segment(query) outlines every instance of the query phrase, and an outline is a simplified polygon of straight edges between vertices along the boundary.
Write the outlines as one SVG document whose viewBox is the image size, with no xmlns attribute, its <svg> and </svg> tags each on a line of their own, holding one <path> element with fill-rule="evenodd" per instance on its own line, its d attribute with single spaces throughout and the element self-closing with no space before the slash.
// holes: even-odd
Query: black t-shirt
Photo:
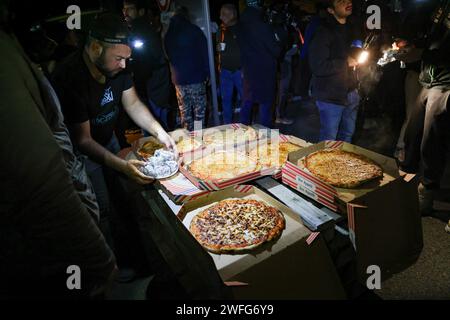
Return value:
<svg viewBox="0 0 450 320">
<path fill-rule="evenodd" d="M 91 129 L 91 135 L 95 141 L 102 145 L 106 145 L 112 136 L 121 106 L 121 100 L 123 91 L 130 89 L 133 85 L 132 77 L 129 73 L 121 72 L 113 78 L 107 78 L 106 83 L 102 84 L 96 81 L 92 76 L 83 59 L 82 52 L 78 52 L 65 59 L 56 69 L 52 78 L 52 83 L 57 93 L 60 100 L 66 124 L 70 125 L 84 122 L 89 120 Z"/>
<path fill-rule="evenodd" d="M 223 42 L 226 44 L 225 51 L 219 52 L 220 56 L 221 69 L 222 68 L 233 72 L 241 68 L 240 49 L 238 45 L 235 33 L 233 27 L 227 28 L 222 25 L 221 27 L 221 31 L 219 35 L 218 43 Z"/>
</svg>

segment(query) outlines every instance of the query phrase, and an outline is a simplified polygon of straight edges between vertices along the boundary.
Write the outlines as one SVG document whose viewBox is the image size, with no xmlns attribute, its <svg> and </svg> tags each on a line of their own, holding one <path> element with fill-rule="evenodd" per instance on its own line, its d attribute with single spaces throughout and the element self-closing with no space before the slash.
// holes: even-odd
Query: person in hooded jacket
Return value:
<svg viewBox="0 0 450 320">
<path fill-rule="evenodd" d="M 248 125 L 252 123 L 252 109 L 257 103 L 259 106 L 259 123 L 267 127 L 272 127 L 272 106 L 274 102 L 276 93 L 277 69 L 277 60 L 280 54 L 281 49 L 278 43 L 274 32 L 270 25 L 264 21 L 263 12 L 259 1 L 251 0 L 247 0 L 247 7 L 242 14 L 239 24 L 236 27 L 237 40 L 241 51 L 241 61 L 243 77 L 243 103 L 241 108 L 240 119 L 242 123 Z"/>
</svg>

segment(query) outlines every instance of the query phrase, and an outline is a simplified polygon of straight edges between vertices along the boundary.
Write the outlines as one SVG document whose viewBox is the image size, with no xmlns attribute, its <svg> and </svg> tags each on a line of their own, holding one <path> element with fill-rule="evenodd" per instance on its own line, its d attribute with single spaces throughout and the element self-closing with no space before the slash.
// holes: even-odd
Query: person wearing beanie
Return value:
<svg viewBox="0 0 450 320">
<path fill-rule="evenodd" d="M 113 247 L 113 236 L 110 230 L 110 220 L 115 211 L 110 195 L 111 191 L 107 181 L 113 181 L 118 174 L 123 174 L 135 182 L 143 185 L 152 183 L 153 179 L 143 174 L 139 169 L 144 163 L 137 160 L 123 160 L 116 155 L 120 149 L 115 132 L 117 120 L 122 108 L 138 126 L 150 133 L 164 145 L 176 153 L 176 147 L 173 140 L 155 119 L 147 107 L 138 97 L 130 74 L 125 71 L 127 61 L 131 56 L 131 50 L 128 40 L 128 27 L 123 19 L 119 16 L 107 13 L 99 16 L 94 22 L 90 29 L 87 41 L 82 51 L 74 53 L 56 67 L 52 80 L 56 92 L 60 99 L 65 122 L 70 131 L 75 150 L 81 156 L 85 158 L 87 172 L 93 186 L 100 209 L 100 228 L 111 247 Z"/>
</svg>

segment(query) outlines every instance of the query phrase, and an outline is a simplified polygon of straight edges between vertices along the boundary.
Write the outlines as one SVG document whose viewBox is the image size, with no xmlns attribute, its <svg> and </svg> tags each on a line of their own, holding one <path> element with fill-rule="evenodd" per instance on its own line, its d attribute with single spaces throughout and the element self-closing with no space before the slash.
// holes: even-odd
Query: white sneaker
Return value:
<svg viewBox="0 0 450 320">
<path fill-rule="evenodd" d="M 445 228 L 445 231 L 450 234 L 450 221 L 449 221 Z"/>
</svg>

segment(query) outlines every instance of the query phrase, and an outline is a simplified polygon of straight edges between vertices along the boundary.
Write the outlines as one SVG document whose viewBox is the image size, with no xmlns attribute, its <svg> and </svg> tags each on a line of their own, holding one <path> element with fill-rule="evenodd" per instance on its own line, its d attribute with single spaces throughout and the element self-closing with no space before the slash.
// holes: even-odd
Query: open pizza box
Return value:
<svg viewBox="0 0 450 320">
<path fill-rule="evenodd" d="M 287 185 L 346 217 L 348 222 L 349 235 L 357 254 L 358 279 L 364 284 L 368 276 L 367 271 L 368 266 L 375 265 L 380 267 L 384 279 L 408 267 L 416 261 L 423 247 L 421 219 L 419 211 L 417 190 L 418 180 L 415 175 L 403 174 L 399 170 L 395 160 L 348 143 L 331 141 L 325 141 L 298 151 L 290 153 L 287 164 L 282 170 L 282 182 Z M 336 188 L 314 177 L 302 164 L 302 159 L 309 154 L 327 148 L 337 148 L 363 155 L 374 161 L 383 168 L 384 174 L 383 178 L 378 181 L 369 182 L 356 189 L 350 189 Z"/>
<path fill-rule="evenodd" d="M 240 185 L 216 192 L 211 193 L 186 203 L 182 208 L 178 216 L 188 230 L 193 217 L 201 211 L 222 200 L 229 199 L 252 199 L 264 202 L 269 205 L 277 208 L 284 214 L 286 226 L 280 237 L 249 252 L 244 253 L 224 254 L 209 253 L 223 281 L 232 288 L 234 295 L 237 299 L 345 299 L 345 294 L 324 241 L 321 235 L 311 233 L 303 224 L 300 218 L 295 212 L 265 193 L 253 186 Z"/>
<path fill-rule="evenodd" d="M 202 190 L 198 188 L 187 179 L 183 174 L 179 172 L 175 175 L 167 179 L 162 180 L 158 180 L 157 183 L 163 191 L 175 204 L 180 205 L 206 194 L 211 191 Z"/>
<path fill-rule="evenodd" d="M 365 194 L 384 186 L 399 178 L 399 170 L 395 160 L 357 146 L 347 143 L 339 141 L 325 141 L 295 152 L 289 153 L 288 160 L 283 170 L 283 182 L 287 184 L 326 206 L 332 210 L 338 212 L 345 213 L 347 208 L 346 204 L 357 199 Z M 382 167 L 383 171 L 383 178 L 379 180 L 365 183 L 357 188 L 351 189 L 337 188 L 317 178 L 305 168 L 302 160 L 310 154 L 325 149 L 339 149 L 363 155 L 372 160 Z"/>
<path fill-rule="evenodd" d="M 223 125 L 189 132 L 190 137 L 202 142 L 203 149 L 192 150 L 194 151 L 183 154 L 184 162 L 189 162 L 198 157 L 197 153 L 201 153 L 204 155 L 209 154 L 215 151 L 228 150 L 238 147 L 239 148 L 258 143 L 258 141 L 267 139 L 268 131 L 271 129 L 265 128 L 255 128 L 238 123 Z M 253 137 L 245 137 L 244 132 L 249 129 L 254 129 L 256 135 Z M 217 137 L 215 143 L 210 144 L 207 140 L 210 135 Z M 242 138 L 242 140 L 235 141 L 235 135 Z"/>
<path fill-rule="evenodd" d="M 270 176 L 274 174 L 277 168 L 262 168 L 256 165 L 254 171 L 238 175 L 228 179 L 212 179 L 210 180 L 200 179 L 194 176 L 188 169 L 190 164 L 194 161 L 202 159 L 214 153 L 221 153 L 224 161 L 228 161 L 227 158 L 229 156 L 233 159 L 243 159 L 244 156 L 251 162 L 256 163 L 247 154 L 237 147 L 229 146 L 226 149 L 218 150 L 211 152 L 207 149 L 201 150 L 195 153 L 189 161 L 184 158 L 184 164 L 178 169 L 193 185 L 202 190 L 212 191 L 216 191 L 257 179 L 264 176 Z"/>
<path fill-rule="evenodd" d="M 164 192 L 175 204 L 180 205 L 196 198 L 197 198 L 211 191 L 203 190 L 198 188 L 189 180 L 183 175 L 183 174 L 179 173 L 174 176 L 168 179 L 158 181 L 159 185 Z M 279 135 L 278 142 L 289 142 L 299 146 L 304 147 L 311 145 L 303 140 L 293 136 Z M 276 179 L 281 179 L 281 169 L 276 171 L 276 172 L 272 177 Z M 259 143 L 267 143 L 261 141 Z"/>
<path fill-rule="evenodd" d="M 302 148 L 305 148 L 312 145 L 312 144 L 305 141 L 297 137 L 291 135 L 275 134 L 274 133 L 275 130 L 271 130 L 270 138 L 266 140 L 262 140 L 258 141 L 258 144 L 250 144 L 247 150 L 250 154 L 252 150 L 259 148 L 270 143 L 275 144 L 284 142 L 288 142 L 292 144 L 296 145 Z M 274 168 L 274 173 L 271 177 L 278 180 L 282 178 L 282 168 L 285 164 L 282 164 Z"/>
</svg>

